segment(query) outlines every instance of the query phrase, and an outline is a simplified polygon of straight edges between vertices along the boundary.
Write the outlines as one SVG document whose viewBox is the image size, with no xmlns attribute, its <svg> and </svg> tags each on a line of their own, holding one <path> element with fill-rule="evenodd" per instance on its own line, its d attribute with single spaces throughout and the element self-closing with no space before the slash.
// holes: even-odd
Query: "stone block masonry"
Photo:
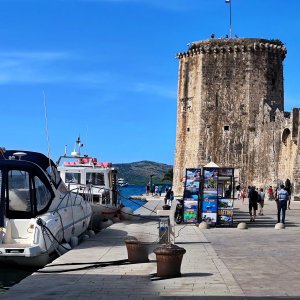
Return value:
<svg viewBox="0 0 300 300">
<path fill-rule="evenodd" d="M 280 41 L 254 38 L 234 39 L 211 39 L 192 43 L 187 52 L 176 54 L 179 61 L 176 144 L 174 170 L 174 190 L 176 195 L 183 194 L 181 179 L 185 174 L 186 168 L 201 167 L 212 161 L 223 167 L 233 167 L 239 170 L 239 181 L 245 185 L 255 185 L 259 187 L 275 186 L 289 178 L 293 184 L 295 195 L 300 193 L 300 179 L 297 173 L 299 166 L 299 109 L 295 107 L 291 113 L 284 113 L 283 61 L 288 51 Z"/>
</svg>

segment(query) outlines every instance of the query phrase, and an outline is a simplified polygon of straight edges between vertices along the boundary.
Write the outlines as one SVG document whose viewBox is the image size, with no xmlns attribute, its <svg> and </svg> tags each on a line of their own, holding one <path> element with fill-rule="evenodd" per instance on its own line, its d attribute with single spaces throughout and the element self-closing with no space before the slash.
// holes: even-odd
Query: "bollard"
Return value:
<svg viewBox="0 0 300 300">
<path fill-rule="evenodd" d="M 127 250 L 128 256 L 128 261 L 134 263 L 140 263 L 149 262 L 148 254 L 148 250 L 147 247 L 138 241 L 137 238 L 130 236 L 129 236 L 125 238 L 125 242 Z"/>
<path fill-rule="evenodd" d="M 205 222 L 201 222 L 199 225 L 199 228 L 202 229 L 209 229 L 210 227 L 209 223 Z"/>
<path fill-rule="evenodd" d="M 248 228 L 246 223 L 244 222 L 242 222 L 238 224 L 237 228 L 240 229 L 247 229 Z"/>
<path fill-rule="evenodd" d="M 181 272 L 180 272 L 183 255 L 183 254 L 187 253 L 185 249 L 173 244 L 169 244 L 157 248 L 153 251 L 156 255 L 157 261 L 157 277 L 162 277 L 166 278 L 179 277 L 181 276 Z"/>
<path fill-rule="evenodd" d="M 275 226 L 275 229 L 278 230 L 285 229 L 285 224 L 281 223 L 277 223 Z"/>
</svg>

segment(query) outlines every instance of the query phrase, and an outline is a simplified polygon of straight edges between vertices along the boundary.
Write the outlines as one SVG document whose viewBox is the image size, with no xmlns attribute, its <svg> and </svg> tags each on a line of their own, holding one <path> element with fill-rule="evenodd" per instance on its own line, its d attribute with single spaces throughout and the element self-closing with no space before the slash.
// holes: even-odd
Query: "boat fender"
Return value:
<svg viewBox="0 0 300 300">
<path fill-rule="evenodd" d="M 133 210 L 131 208 L 127 207 L 123 207 L 120 209 L 121 215 L 121 219 L 124 220 L 131 220 L 133 216 Z"/>
<path fill-rule="evenodd" d="M 70 239 L 70 246 L 73 248 L 77 246 L 78 246 L 79 240 L 78 242 L 78 237 L 74 236 L 73 235 Z"/>
<path fill-rule="evenodd" d="M 70 245 L 71 244 L 66 243 L 62 243 L 64 244 L 58 245 L 57 251 L 59 255 L 62 255 L 66 253 L 70 250 L 72 249 Z"/>
<path fill-rule="evenodd" d="M 84 234 L 82 237 L 83 242 L 84 241 L 89 239 L 91 237 L 87 234 Z"/>
<path fill-rule="evenodd" d="M 115 223 L 120 222 L 120 218 L 115 216 L 115 217 L 112 218 L 112 221 Z"/>
<path fill-rule="evenodd" d="M 92 230 L 88 230 L 88 234 L 90 238 L 91 237 L 95 236 L 95 232 Z"/>
<path fill-rule="evenodd" d="M 106 221 L 103 220 L 101 224 L 101 229 L 104 229 L 112 225 L 113 223 L 113 221 L 109 219 L 104 220 Z"/>
</svg>

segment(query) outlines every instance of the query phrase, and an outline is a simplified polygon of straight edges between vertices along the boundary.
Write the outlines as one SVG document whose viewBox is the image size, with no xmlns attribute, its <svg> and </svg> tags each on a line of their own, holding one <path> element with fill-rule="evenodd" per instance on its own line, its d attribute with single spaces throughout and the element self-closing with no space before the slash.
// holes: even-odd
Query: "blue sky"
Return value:
<svg viewBox="0 0 300 300">
<path fill-rule="evenodd" d="M 48 154 L 44 101 L 45 93 L 51 158 L 55 161 L 63 152 L 66 144 L 71 152 L 74 147 L 74 142 L 79 134 L 85 146 L 83 153 L 98 157 L 99 160 L 120 163 L 149 160 L 173 165 L 176 133 L 176 106 L 178 62 L 175 58 L 176 53 L 187 50 L 187 43 L 209 38 L 212 32 L 219 38 L 229 34 L 229 5 L 223 0 L 0 0 L 0 96 L 2 107 L 0 115 L 1 145 L 9 149 L 38 151 Z M 285 110 L 289 111 L 293 107 L 299 107 L 299 84 L 300 0 L 232 0 L 232 25 L 233 35 L 271 39 L 279 38 L 286 45 L 288 52 L 284 64 L 285 94 Z"/>
</svg>

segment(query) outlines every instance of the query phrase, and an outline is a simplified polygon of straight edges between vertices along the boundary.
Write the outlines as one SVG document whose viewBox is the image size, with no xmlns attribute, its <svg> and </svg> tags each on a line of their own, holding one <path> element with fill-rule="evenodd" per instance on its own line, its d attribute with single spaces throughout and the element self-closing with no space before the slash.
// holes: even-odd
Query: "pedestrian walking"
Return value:
<svg viewBox="0 0 300 300">
<path fill-rule="evenodd" d="M 272 186 L 269 186 L 267 193 L 268 191 L 268 199 L 270 200 L 274 200 L 274 192 Z"/>
<path fill-rule="evenodd" d="M 246 188 L 244 188 L 246 187 L 242 188 L 240 198 L 241 196 L 242 202 L 243 205 L 244 203 L 244 202 L 246 195 Z"/>
<path fill-rule="evenodd" d="M 263 210 L 264 204 L 265 194 L 262 188 L 261 188 L 258 193 L 258 198 L 259 202 L 258 200 L 259 210 L 259 215 L 265 215 L 263 214 Z"/>
<path fill-rule="evenodd" d="M 158 190 L 159 192 L 158 186 L 155 186 L 155 194 L 153 195 L 157 196 L 158 194 Z"/>
<path fill-rule="evenodd" d="M 258 208 L 257 202 L 258 204 L 258 193 L 255 188 L 256 187 L 251 187 L 249 193 L 248 198 L 249 196 L 249 208 L 250 222 L 255 222 L 257 208 Z"/>
<path fill-rule="evenodd" d="M 278 218 L 278 222 L 279 224 L 281 219 L 281 223 L 285 224 L 285 216 L 288 204 L 289 200 L 290 201 L 288 193 L 284 188 L 284 185 L 281 185 L 279 190 L 277 194 L 277 198 L 276 198 L 278 214 L 277 213 Z"/>
<path fill-rule="evenodd" d="M 153 184 L 151 188 L 151 192 L 152 196 L 154 196 L 155 190 L 155 185 Z"/>
<path fill-rule="evenodd" d="M 249 194 L 252 187 L 250 186 L 248 186 L 247 193 L 249 199 Z"/>
<path fill-rule="evenodd" d="M 150 191 L 150 187 L 149 182 L 146 186 L 146 195 L 149 195 Z"/>
<path fill-rule="evenodd" d="M 167 205 L 171 206 L 173 198 L 174 198 L 172 189 L 173 188 L 169 187 L 166 193 L 164 200 L 165 205 Z"/>
<path fill-rule="evenodd" d="M 287 191 L 289 195 L 289 199 L 291 199 L 291 195 L 292 189 L 291 182 L 288 177 L 285 182 L 285 190 Z M 290 209 L 290 200 L 288 203 L 288 209 Z"/>
<path fill-rule="evenodd" d="M 161 184 L 158 188 L 158 191 L 160 197 L 162 193 L 162 187 Z"/>
<path fill-rule="evenodd" d="M 240 200 L 241 188 L 240 184 L 238 183 L 237 187 L 236 185 L 237 195 L 237 199 Z"/>
</svg>

